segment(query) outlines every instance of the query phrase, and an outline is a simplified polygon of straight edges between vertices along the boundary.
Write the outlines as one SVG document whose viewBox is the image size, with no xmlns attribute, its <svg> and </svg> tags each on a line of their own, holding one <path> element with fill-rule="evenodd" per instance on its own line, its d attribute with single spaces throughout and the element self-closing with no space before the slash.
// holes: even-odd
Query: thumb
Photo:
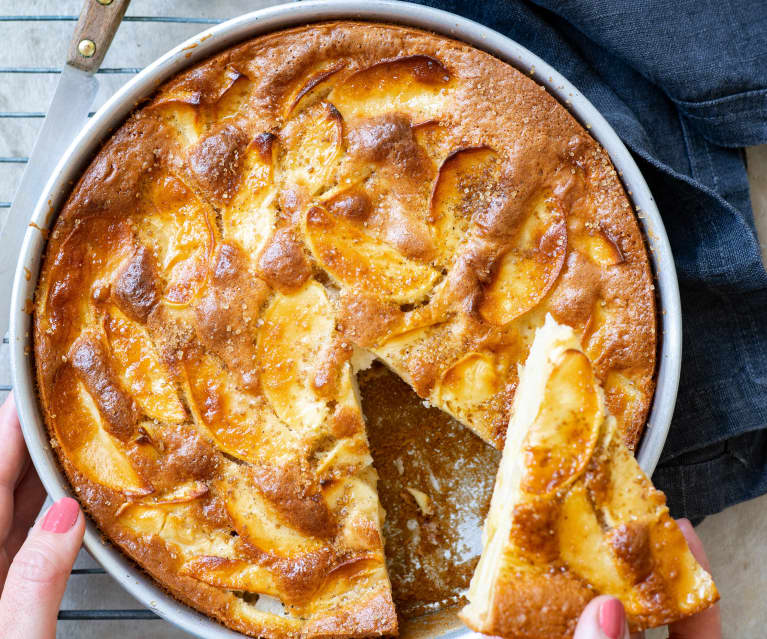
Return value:
<svg viewBox="0 0 767 639">
<path fill-rule="evenodd" d="M 628 639 L 629 635 L 625 611 L 621 602 L 616 598 L 608 596 L 600 596 L 593 599 L 586 607 L 581 614 L 573 639 Z"/>
<path fill-rule="evenodd" d="M 719 605 L 718 603 L 696 614 L 669 625 L 669 639 L 722 639 L 722 625 Z M 701 541 L 688 519 L 680 519 L 676 521 L 686 539 L 693 555 L 703 568 L 710 573 L 711 569 Z"/>
<path fill-rule="evenodd" d="M 51 506 L 45 516 L 34 525 L 25 541 L 11 563 L 0 601 L 0 628 L 4 629 L 6 639 L 54 639 L 58 612 L 68 578 L 83 538 L 85 523 L 76 499 L 63 498 Z"/>
</svg>

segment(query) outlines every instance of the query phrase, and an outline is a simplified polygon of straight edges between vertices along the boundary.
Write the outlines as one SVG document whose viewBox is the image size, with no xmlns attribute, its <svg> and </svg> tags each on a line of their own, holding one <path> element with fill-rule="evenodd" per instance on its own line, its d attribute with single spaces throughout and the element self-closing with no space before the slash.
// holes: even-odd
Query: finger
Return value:
<svg viewBox="0 0 767 639">
<path fill-rule="evenodd" d="M 702 542 L 695 531 L 690 521 L 685 518 L 675 520 L 685 538 L 692 553 L 696 560 L 704 567 L 707 572 L 711 572 L 710 564 L 705 552 Z"/>
<path fill-rule="evenodd" d="M 719 605 L 716 604 L 699 613 L 669 625 L 669 639 L 721 639 L 722 635 L 721 616 Z M 679 519 L 677 523 L 687 542 L 694 557 L 706 571 L 710 572 L 710 564 L 706 555 L 702 542 L 695 531 L 691 523 L 686 519 Z"/>
<path fill-rule="evenodd" d="M 57 614 L 70 572 L 81 544 L 85 526 L 84 518 L 76 501 L 70 498 L 65 498 L 55 503 L 34 527 L 11 564 L 0 601 L 0 627 L 5 632 L 4 639 L 54 639 Z"/>
<path fill-rule="evenodd" d="M 31 463 L 18 485 L 14 494 L 14 507 L 11 526 L 4 545 L 0 547 L 0 593 L 6 578 L 11 559 L 15 555 L 26 538 L 30 528 L 33 524 L 45 500 L 45 491 Z"/>
<path fill-rule="evenodd" d="M 618 599 L 608 596 L 599 596 L 594 599 L 586 606 L 579 619 L 573 639 L 628 639 L 629 635 L 625 612 L 622 604 Z"/>
<path fill-rule="evenodd" d="M 41 482 L 33 466 L 30 464 L 25 474 L 19 483 L 14 494 L 14 518 L 5 546 L 7 551 L 11 557 L 15 555 L 26 538 L 28 533 L 41 509 L 45 500 L 46 494 Z"/>
<path fill-rule="evenodd" d="M 10 565 L 10 559 L 4 547 L 0 547 L 0 594 L 3 588 L 7 571 Z"/>
<path fill-rule="evenodd" d="M 0 547 L 5 542 L 13 520 L 14 491 L 27 461 L 28 457 L 25 444 L 22 435 L 12 392 L 0 407 L 0 441 L 2 445 L 3 452 L 0 456 Z"/>
</svg>

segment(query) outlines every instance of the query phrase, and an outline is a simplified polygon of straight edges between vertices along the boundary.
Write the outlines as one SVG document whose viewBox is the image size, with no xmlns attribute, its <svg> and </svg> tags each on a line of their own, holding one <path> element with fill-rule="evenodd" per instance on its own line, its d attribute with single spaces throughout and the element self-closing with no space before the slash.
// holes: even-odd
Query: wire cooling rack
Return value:
<svg viewBox="0 0 767 639">
<path fill-rule="evenodd" d="M 27 96 L 18 87 L 26 80 L 52 81 L 62 71 L 60 66 L 36 66 L 40 61 L 51 62 L 50 48 L 61 50 L 60 60 L 63 65 L 64 53 L 76 21 L 82 0 L 41 0 L 31 4 L 26 0 L 0 0 L 0 33 L 7 34 L 15 42 L 36 42 L 38 46 L 30 45 L 23 65 L 6 65 L 13 56 L 6 41 L 6 53 L 0 52 L 0 142 L 3 146 L 0 152 L 0 221 L 4 218 L 11 205 L 11 199 L 28 158 L 23 151 L 31 151 L 38 124 L 43 120 L 50 96 L 39 100 L 38 110 L 18 108 Z M 105 82 L 97 106 L 121 84 L 141 70 L 142 66 L 109 66 L 111 60 L 120 59 L 125 51 L 134 58 L 151 49 L 144 65 L 185 39 L 208 27 L 245 12 L 278 3 L 271 0 L 225 0 L 212 3 L 195 0 L 134 0 L 129 11 L 180 13 L 198 13 L 197 17 L 188 15 L 126 15 L 105 61 L 106 65 L 98 71 L 99 76 L 113 76 L 113 82 Z M 158 620 L 158 616 L 148 609 L 135 607 L 91 608 L 73 608 L 65 602 L 58 616 L 61 621 L 78 622 Z M 170 626 L 152 627 L 152 631 L 129 626 L 110 625 L 91 628 L 76 624 L 60 624 L 57 635 L 67 637 L 101 636 L 105 631 L 109 637 L 120 628 L 130 628 L 136 637 L 149 637 L 178 636 Z M 72 572 L 69 589 L 91 590 L 98 594 L 107 574 L 83 551 Z M 0 400 L 11 391 L 8 338 L 4 336 L 0 350 Z M 72 12 L 64 14 L 27 14 L 47 8 Z M 169 27 L 162 31 L 162 42 L 147 42 L 156 38 L 158 22 Z M 14 129 L 26 129 L 26 134 L 14 136 Z M 100 580 L 89 587 L 80 580 Z M 125 35 L 125 30 L 134 38 L 133 43 Z M 71 23 L 70 29 L 59 23 Z M 146 39 L 142 41 L 142 33 L 146 33 Z M 91 567 L 79 567 L 81 563 Z"/>
</svg>

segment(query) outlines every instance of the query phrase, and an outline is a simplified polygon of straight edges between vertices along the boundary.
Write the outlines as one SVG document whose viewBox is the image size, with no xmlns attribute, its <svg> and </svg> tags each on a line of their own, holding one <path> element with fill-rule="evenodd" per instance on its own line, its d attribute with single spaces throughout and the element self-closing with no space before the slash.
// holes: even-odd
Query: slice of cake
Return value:
<svg viewBox="0 0 767 639">
<path fill-rule="evenodd" d="M 606 412 L 604 397 L 591 364 L 570 327 L 559 325 L 549 316 L 536 336 L 521 376 L 484 534 L 484 549 L 468 593 L 469 602 L 460 616 L 471 629 L 487 634 L 518 639 L 558 639 L 572 636 L 580 613 L 591 598 L 603 593 L 618 597 L 624 605 L 632 631 L 665 624 L 697 612 L 717 602 L 718 594 L 712 578 L 694 559 L 678 526 L 670 516 L 663 493 L 654 488 L 616 432 L 615 419 Z"/>
</svg>

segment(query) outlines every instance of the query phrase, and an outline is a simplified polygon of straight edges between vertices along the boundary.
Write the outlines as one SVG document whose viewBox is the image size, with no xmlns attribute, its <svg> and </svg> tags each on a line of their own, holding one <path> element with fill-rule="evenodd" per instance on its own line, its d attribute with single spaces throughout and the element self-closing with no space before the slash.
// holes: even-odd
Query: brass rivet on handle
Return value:
<svg viewBox="0 0 767 639">
<path fill-rule="evenodd" d="M 92 57 L 95 53 L 96 49 L 96 45 L 92 40 L 88 39 L 82 39 L 78 44 L 78 52 L 84 57 L 88 58 Z"/>
<path fill-rule="evenodd" d="M 112 0 L 97 0 L 98 3 L 105 6 L 109 5 L 114 1 Z"/>
</svg>

